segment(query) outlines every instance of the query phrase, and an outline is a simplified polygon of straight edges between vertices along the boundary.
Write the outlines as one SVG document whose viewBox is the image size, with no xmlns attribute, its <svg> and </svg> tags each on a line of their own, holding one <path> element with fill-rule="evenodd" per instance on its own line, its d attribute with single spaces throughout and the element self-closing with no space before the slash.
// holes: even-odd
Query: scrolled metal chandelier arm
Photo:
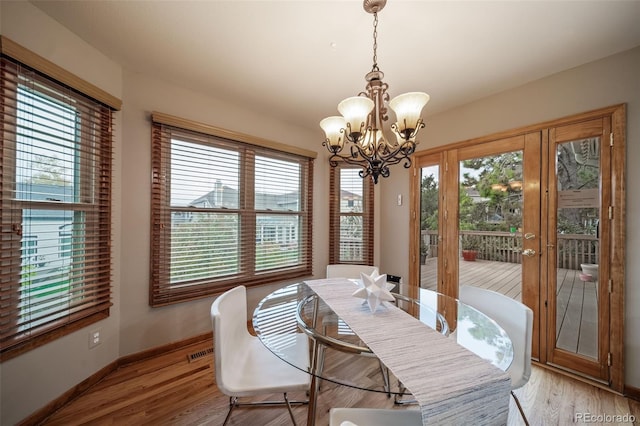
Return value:
<svg viewBox="0 0 640 426">
<path fill-rule="evenodd" d="M 363 4 L 365 11 L 374 15 L 373 46 L 373 63 L 372 70 L 364 76 L 367 83 L 366 89 L 355 96 L 339 102 L 338 109 L 342 116 L 334 116 L 323 119 L 320 124 L 327 136 L 323 144 L 331 154 L 329 160 L 330 166 L 335 167 L 341 162 L 362 167 L 359 173 L 362 178 L 370 176 L 376 184 L 380 176 L 387 178 L 390 174 L 389 167 L 401 163 L 406 169 L 412 165 L 411 156 L 415 151 L 417 143 L 416 136 L 425 125 L 420 115 L 423 108 L 429 100 L 429 95 L 422 92 L 411 92 L 400 95 L 391 100 L 387 90 L 389 86 L 382 81 L 384 75 L 377 65 L 377 33 L 378 13 L 385 5 L 387 0 L 364 0 Z M 394 111 L 397 121 L 390 126 L 390 133 L 396 136 L 397 142 L 390 143 L 384 135 L 383 123 L 388 120 L 388 107 Z"/>
<path fill-rule="evenodd" d="M 388 145 L 379 144 L 373 154 L 366 153 L 364 148 L 359 144 L 351 144 L 349 154 L 340 154 L 341 151 L 337 151 L 331 150 L 330 145 L 326 141 L 322 144 L 327 147 L 332 154 L 329 159 L 330 166 L 336 167 L 341 162 L 353 165 L 363 166 L 366 162 L 366 166 L 358 174 L 363 178 L 370 176 L 377 185 L 379 176 L 387 178 L 390 174 L 389 166 L 395 165 L 404 162 L 402 167 L 407 168 L 411 167 L 412 161 L 410 156 L 415 152 L 416 144 L 412 141 L 408 141 L 401 145 L 399 144 L 391 151 Z"/>
</svg>

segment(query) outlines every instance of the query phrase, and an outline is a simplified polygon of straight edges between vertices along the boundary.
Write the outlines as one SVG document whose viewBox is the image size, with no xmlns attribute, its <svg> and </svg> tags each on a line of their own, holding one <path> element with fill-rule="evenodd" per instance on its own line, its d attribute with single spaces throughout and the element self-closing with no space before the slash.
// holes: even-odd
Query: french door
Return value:
<svg viewBox="0 0 640 426">
<path fill-rule="evenodd" d="M 411 282 L 457 297 L 459 285 L 475 285 L 503 293 L 528 305 L 534 311 L 534 323 L 532 356 L 535 361 L 602 383 L 618 391 L 622 391 L 624 270 L 624 106 L 618 106 L 556 121 L 493 138 L 487 137 L 434 152 L 417 154 L 412 182 L 412 240 L 410 272 Z M 476 251 L 476 260 L 464 260 L 462 251 Z"/>
<path fill-rule="evenodd" d="M 458 258 L 459 285 L 475 285 L 505 294 L 527 305 L 535 312 L 539 312 L 541 248 L 540 193 L 540 174 L 541 132 L 533 132 L 458 149 L 457 160 L 459 181 L 458 212 L 457 222 L 448 222 L 450 226 L 457 224 L 458 232 L 458 247 L 462 254 Z M 539 359 L 539 348 L 540 324 L 534 324 L 532 354 L 534 358 Z M 481 269 L 476 266 L 481 260 L 471 261 L 465 260 L 464 253 L 468 247 L 474 248 L 482 259 Z M 464 205 L 469 203 L 465 197 L 469 191 L 479 199 L 471 199 L 471 213 L 461 214 L 470 210 Z M 469 165 L 478 168 L 470 170 Z M 478 213 L 484 214 L 480 219 Z"/>
<path fill-rule="evenodd" d="M 551 128 L 549 132 L 548 155 L 548 199 L 546 236 L 547 256 L 547 290 L 546 298 L 548 305 L 547 362 L 579 372 L 607 383 L 609 382 L 610 346 L 610 308 L 609 287 L 611 246 L 609 242 L 611 231 L 609 206 L 611 206 L 611 121 L 609 117 L 600 117 L 588 121 Z"/>
</svg>

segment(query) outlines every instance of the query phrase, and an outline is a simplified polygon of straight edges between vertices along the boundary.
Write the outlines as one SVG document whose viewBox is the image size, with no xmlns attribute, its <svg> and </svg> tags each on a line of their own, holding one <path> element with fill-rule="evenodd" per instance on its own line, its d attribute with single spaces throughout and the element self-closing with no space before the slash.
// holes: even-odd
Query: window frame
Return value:
<svg viewBox="0 0 640 426">
<path fill-rule="evenodd" d="M 343 163 L 338 163 L 338 165 L 330 169 L 330 178 L 329 193 L 330 204 L 329 225 L 329 264 L 354 264 L 373 265 L 374 261 L 374 184 L 371 178 L 361 178 L 363 183 L 362 192 L 363 196 L 362 203 L 362 213 L 344 213 L 340 211 L 341 203 L 341 172 L 344 170 L 360 170 L 358 166 L 350 165 Z M 355 216 L 362 217 L 363 224 L 362 257 L 361 261 L 345 259 L 341 258 L 341 240 L 340 225 L 342 216 Z"/>
<path fill-rule="evenodd" d="M 208 297 L 221 293 L 240 284 L 249 287 L 312 275 L 312 240 L 313 160 L 315 153 L 194 122 L 154 112 L 152 116 L 152 187 L 151 224 L 152 228 L 149 293 L 149 306 L 158 307 Z M 187 216 L 196 213 L 215 213 L 237 214 L 240 229 L 238 245 L 239 249 L 238 271 L 223 277 L 209 277 L 172 283 L 170 267 L 171 263 L 171 211 L 184 212 Z M 171 205 L 171 135 L 177 135 L 208 147 L 234 149 L 239 153 L 239 205 L 234 207 L 177 207 Z M 255 205 L 255 156 L 295 162 L 300 165 L 300 181 L 299 210 L 283 210 L 257 209 Z M 257 226 L 259 215 L 281 215 L 299 218 L 300 263 L 259 272 L 256 265 Z"/>
<path fill-rule="evenodd" d="M 111 305 L 111 258 L 111 182 L 112 176 L 114 111 L 120 108 L 121 101 L 5 37 L 0 35 L 1 62 L 0 89 L 3 97 L 1 121 L 3 136 L 0 151 L 2 155 L 2 192 L 0 204 L 3 262 L 0 272 L 0 290 L 3 296 L 0 300 L 0 362 L 8 360 L 108 317 Z M 33 191 L 32 184 L 18 183 L 18 151 L 21 147 L 18 134 L 19 129 L 31 129 L 38 125 L 27 126 L 17 113 L 25 89 L 36 96 L 36 102 L 54 103 L 72 109 L 75 114 L 72 155 L 79 157 L 73 164 L 73 170 L 82 170 L 73 176 L 80 189 L 75 200 L 49 198 L 44 202 L 27 192 L 18 198 L 18 191 Z M 33 323 L 24 316 L 24 304 L 35 310 L 40 302 L 26 292 L 23 283 L 31 282 L 25 278 L 24 260 L 30 256 L 28 248 L 25 258 L 21 253 L 23 247 L 32 247 L 39 251 L 38 241 L 33 239 L 28 230 L 22 230 L 26 210 L 68 211 L 92 217 L 91 224 L 85 221 L 77 222 L 82 228 L 82 249 L 76 253 L 77 259 L 82 259 L 80 264 L 71 262 L 72 267 L 67 274 L 73 270 L 74 286 L 52 298 L 49 291 L 47 300 L 58 306 L 65 301 L 73 301 L 64 309 L 52 309 Z M 48 125 L 58 122 L 49 117 L 41 119 Z M 62 153 L 62 149 L 48 152 Z M 25 141 L 32 143 L 29 135 Z M 58 240 L 58 250 L 62 243 Z"/>
</svg>

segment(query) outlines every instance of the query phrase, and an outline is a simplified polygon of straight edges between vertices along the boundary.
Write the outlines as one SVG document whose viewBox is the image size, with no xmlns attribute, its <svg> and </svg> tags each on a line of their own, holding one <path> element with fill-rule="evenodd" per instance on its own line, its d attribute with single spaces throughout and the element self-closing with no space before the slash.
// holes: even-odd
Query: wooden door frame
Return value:
<svg viewBox="0 0 640 426">
<path fill-rule="evenodd" d="M 610 277 L 612 290 L 610 294 L 610 333 L 609 337 L 611 357 L 610 382 L 608 388 L 622 393 L 624 389 L 624 312 L 626 240 L 625 236 L 626 150 L 626 104 L 619 104 L 612 106 L 489 135 L 417 152 L 412 165 L 410 208 L 409 273 L 410 283 L 418 288 L 420 276 L 419 252 L 420 218 L 420 166 L 422 159 L 428 156 L 440 155 L 441 176 L 444 168 L 457 166 L 457 149 L 492 141 L 529 133 L 541 132 L 542 149 L 548 148 L 548 130 L 558 126 L 605 116 L 611 116 L 611 131 L 614 143 L 611 147 L 611 206 L 612 210 L 610 248 Z M 446 274 L 446 279 L 438 277 L 438 287 L 439 291 L 457 295 L 457 268 L 440 267 L 440 258 L 438 274 Z M 457 206 L 453 212 L 447 211 L 448 221 L 443 221 L 445 209 L 450 210 L 452 202 L 445 201 L 439 213 L 441 217 L 441 224 L 445 222 L 453 223 L 451 215 L 457 215 Z M 545 292 L 541 291 L 539 298 L 540 310 L 544 309 L 547 299 Z M 540 314 L 540 330 L 547 330 L 546 315 Z M 449 259 L 457 259 L 457 253 L 451 254 L 455 249 L 449 248 L 445 262 Z M 541 171 L 544 177 L 548 175 L 546 160 L 541 163 Z M 543 196 L 540 201 L 541 209 L 548 208 L 548 200 Z M 440 230 L 444 240 L 451 237 L 448 230 Z M 543 364 L 547 361 L 545 354 L 541 353 L 539 361 Z M 544 195 L 548 189 L 542 184 L 539 191 Z M 548 271 L 548 265 L 544 262 L 541 266 L 541 271 Z M 441 181 L 449 187 L 448 180 L 453 173 Z M 542 248 L 546 247 L 547 241 L 543 238 L 540 242 Z M 550 368 L 566 374 L 572 374 L 552 366 Z M 545 337 L 540 335 L 539 343 Z M 455 244 L 443 244 L 448 247 Z"/>
</svg>

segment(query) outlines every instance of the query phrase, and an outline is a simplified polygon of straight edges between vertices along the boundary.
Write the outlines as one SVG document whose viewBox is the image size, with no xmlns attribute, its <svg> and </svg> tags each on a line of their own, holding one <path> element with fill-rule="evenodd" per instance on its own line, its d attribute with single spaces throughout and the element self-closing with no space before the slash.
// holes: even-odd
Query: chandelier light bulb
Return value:
<svg viewBox="0 0 640 426">
<path fill-rule="evenodd" d="M 328 142 L 330 147 L 336 147 L 342 150 L 343 142 L 343 133 L 346 126 L 346 122 L 342 116 L 332 116 L 324 119 L 320 121 L 319 125 L 324 131 Z"/>
<path fill-rule="evenodd" d="M 422 110 L 429 100 L 430 99 L 429 95 L 423 92 L 410 92 L 404 94 L 398 95 L 389 102 L 389 106 L 396 114 L 398 130 L 403 133 L 407 130 L 412 131 L 417 128 Z"/>
<path fill-rule="evenodd" d="M 373 109 L 374 103 L 371 99 L 361 96 L 354 96 L 343 100 L 338 105 L 338 111 L 341 113 L 349 127 L 348 133 L 349 131 L 352 140 L 357 140 L 361 138 L 367 123 L 368 116 Z"/>
<path fill-rule="evenodd" d="M 377 140 L 376 141 L 377 132 L 374 132 L 374 131 L 370 129 L 365 132 L 365 136 L 361 140 L 360 144 L 363 148 L 368 150 L 372 149 L 376 146 Z"/>
</svg>

